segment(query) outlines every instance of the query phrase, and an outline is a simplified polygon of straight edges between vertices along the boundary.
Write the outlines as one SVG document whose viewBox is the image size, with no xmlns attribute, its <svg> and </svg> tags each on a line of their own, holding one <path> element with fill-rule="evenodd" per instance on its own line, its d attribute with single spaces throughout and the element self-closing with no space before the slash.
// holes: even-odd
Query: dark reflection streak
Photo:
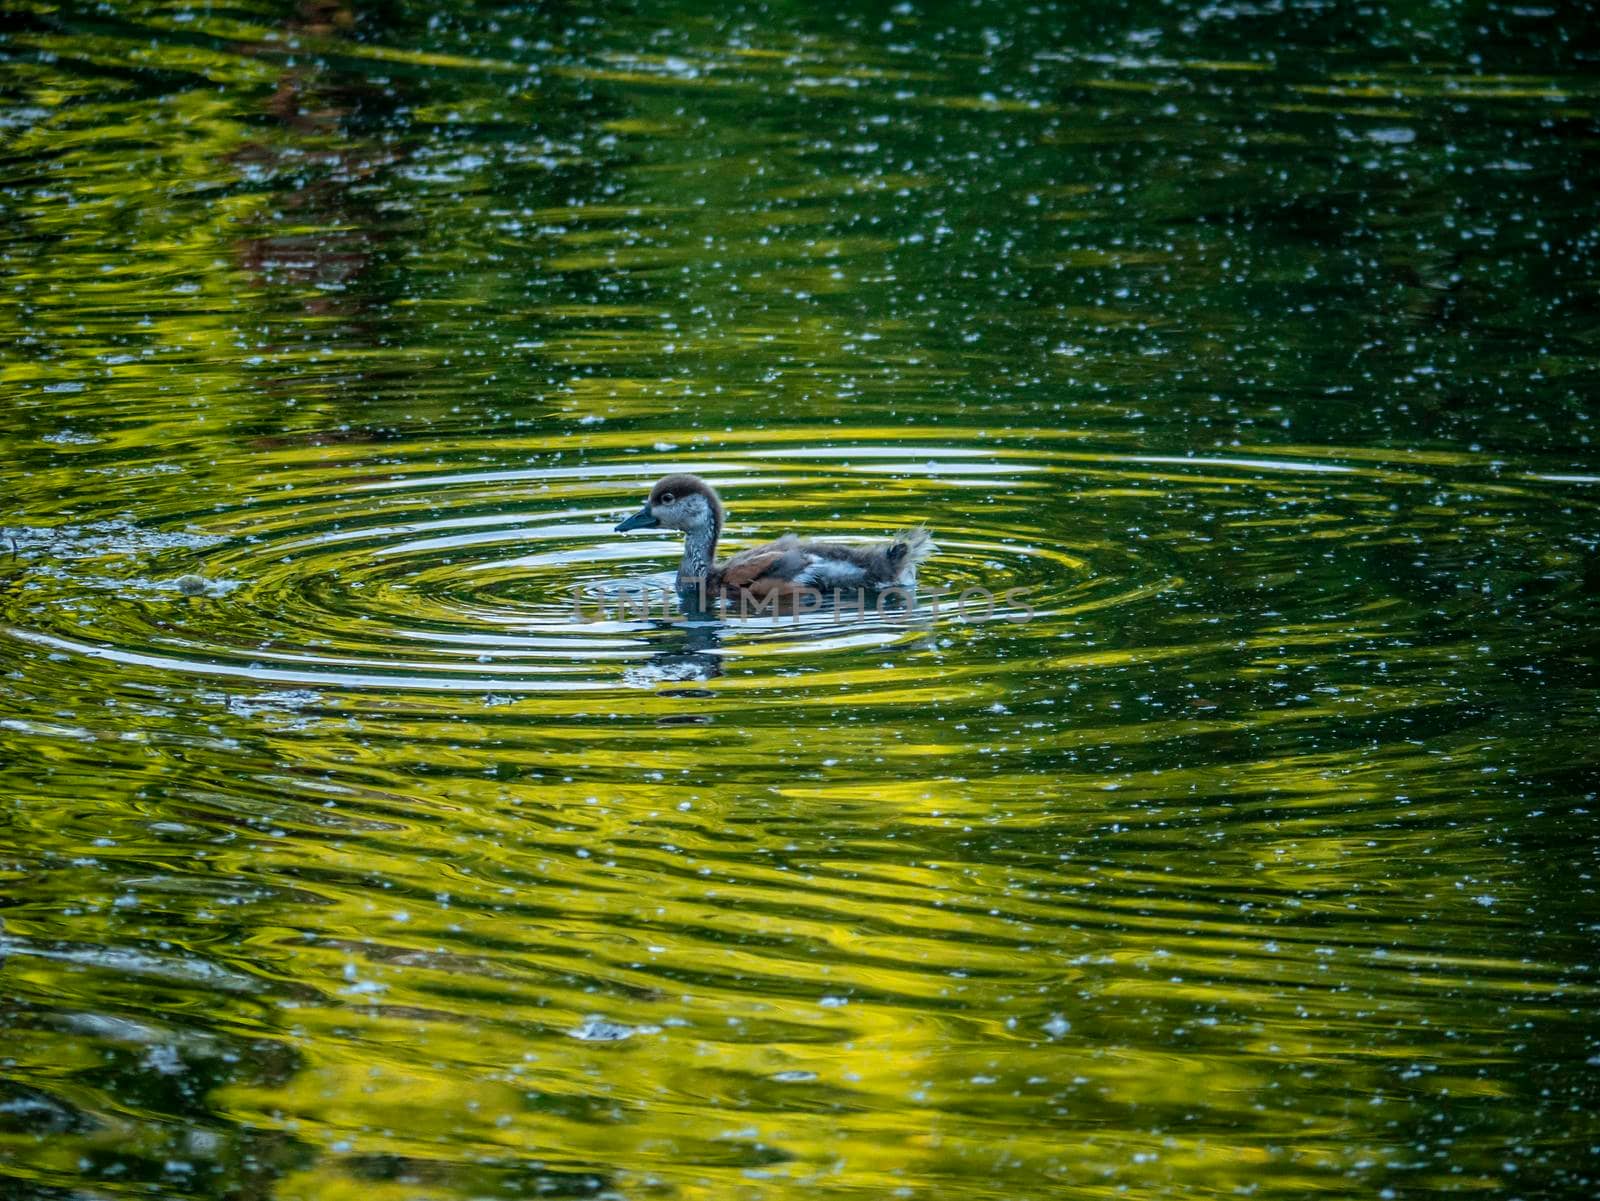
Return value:
<svg viewBox="0 0 1600 1201">
<path fill-rule="evenodd" d="M 385 224 L 371 199 L 357 189 L 403 159 L 406 150 L 391 143 L 351 137 L 351 121 L 359 111 L 368 121 L 401 103 L 392 83 L 381 88 L 360 75 L 323 69 L 312 63 L 285 67 L 263 108 L 293 137 L 284 149 L 265 139 L 244 144 L 229 157 L 238 166 L 285 180 L 256 219 L 266 226 L 275 223 L 316 232 L 260 232 L 239 240 L 235 251 L 258 289 L 269 290 L 284 283 L 318 291 L 300 302 L 308 317 L 345 319 L 337 335 L 348 345 L 376 347 L 382 343 L 382 326 L 367 316 L 388 302 L 360 286 L 372 266 Z M 347 33 L 356 25 L 355 10 L 341 0 L 301 0 L 294 17 L 282 25 L 289 41 L 302 34 L 326 39 Z M 236 52 L 278 59 L 284 55 L 284 42 L 237 44 Z M 293 372 L 265 381 L 276 391 L 286 395 L 305 383 Z M 324 386 L 353 384 L 357 377 L 351 373 L 326 381 Z M 269 349 L 281 359 L 299 348 L 283 343 Z M 285 333 L 294 326 L 285 319 Z"/>
</svg>

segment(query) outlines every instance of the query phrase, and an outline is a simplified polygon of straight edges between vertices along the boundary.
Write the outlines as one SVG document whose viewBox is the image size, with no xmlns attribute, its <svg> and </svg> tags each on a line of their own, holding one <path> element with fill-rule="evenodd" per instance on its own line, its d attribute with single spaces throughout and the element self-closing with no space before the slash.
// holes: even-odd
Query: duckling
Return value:
<svg viewBox="0 0 1600 1201">
<path fill-rule="evenodd" d="M 661 527 L 685 531 L 686 540 L 676 579 L 679 593 L 699 592 L 702 598 L 732 600 L 747 598 L 765 604 L 769 597 L 792 601 L 810 593 L 859 595 L 890 588 L 914 589 L 918 567 L 936 548 L 924 526 L 899 531 L 888 541 L 859 545 L 799 538 L 792 534 L 716 562 L 715 549 L 725 522 L 725 510 L 715 488 L 693 474 L 672 474 L 656 482 L 642 510 L 615 526 L 616 532 Z"/>
</svg>

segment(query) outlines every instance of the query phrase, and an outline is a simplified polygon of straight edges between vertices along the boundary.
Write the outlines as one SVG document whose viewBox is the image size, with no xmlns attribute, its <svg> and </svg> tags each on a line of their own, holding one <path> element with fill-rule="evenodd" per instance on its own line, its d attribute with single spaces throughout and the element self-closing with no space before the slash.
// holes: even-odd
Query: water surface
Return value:
<svg viewBox="0 0 1600 1201">
<path fill-rule="evenodd" d="M 1600 1180 L 1596 853 L 1600 475 L 1592 445 L 1597 377 L 1596 26 L 1580 7 L 1151 5 L 626 6 L 23 4 L 0 40 L 0 451 L 6 488 L 0 587 L 0 1190 L 9 1198 L 883 1198 L 1590 1196 Z M 924 583 L 1027 593 L 1022 605 L 702 624 L 573 609 L 667 577 L 679 551 L 671 536 L 610 533 L 661 473 L 694 469 L 723 489 L 732 548 L 792 530 L 865 539 L 925 520 L 940 544 Z"/>
</svg>

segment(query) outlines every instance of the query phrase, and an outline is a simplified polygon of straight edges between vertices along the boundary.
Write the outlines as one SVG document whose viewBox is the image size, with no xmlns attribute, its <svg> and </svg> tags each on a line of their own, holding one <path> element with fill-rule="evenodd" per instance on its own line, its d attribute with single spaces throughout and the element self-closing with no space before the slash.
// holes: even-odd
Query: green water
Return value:
<svg viewBox="0 0 1600 1201">
<path fill-rule="evenodd" d="M 1600 836 L 1600 471 L 1593 445 L 1600 362 L 1600 23 L 1581 5 L 808 5 L 92 4 L 20 1 L 0 42 L 0 1197 L 436 1201 L 523 1197 L 722 1198 L 1592 1197 L 1600 1187 Z M 611 534 L 660 474 L 698 470 L 723 490 L 731 550 L 789 531 L 862 539 L 926 521 L 939 543 L 924 584 L 1027 591 L 1029 606 L 699 623 L 573 611 L 670 578 L 679 544 L 662 533 Z"/>
</svg>

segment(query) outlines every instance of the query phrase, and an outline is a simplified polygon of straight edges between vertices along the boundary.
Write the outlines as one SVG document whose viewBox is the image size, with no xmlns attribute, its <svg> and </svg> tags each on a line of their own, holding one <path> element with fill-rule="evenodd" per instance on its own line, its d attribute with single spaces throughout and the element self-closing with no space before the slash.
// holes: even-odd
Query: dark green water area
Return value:
<svg viewBox="0 0 1600 1201">
<path fill-rule="evenodd" d="M 13 1 L 0 21 L 0 1189 L 4 1201 L 480 1201 L 540 1196 L 640 1201 L 1591 1198 L 1600 1190 L 1600 202 L 1600 15 L 1571 3 L 437 3 Z M 925 521 L 938 544 L 922 582 L 1027 602 L 689 623 L 608 606 L 677 564 L 675 535 L 611 532 L 660 475 L 693 470 L 722 489 L 730 551 L 791 531 L 862 540 Z"/>
</svg>

